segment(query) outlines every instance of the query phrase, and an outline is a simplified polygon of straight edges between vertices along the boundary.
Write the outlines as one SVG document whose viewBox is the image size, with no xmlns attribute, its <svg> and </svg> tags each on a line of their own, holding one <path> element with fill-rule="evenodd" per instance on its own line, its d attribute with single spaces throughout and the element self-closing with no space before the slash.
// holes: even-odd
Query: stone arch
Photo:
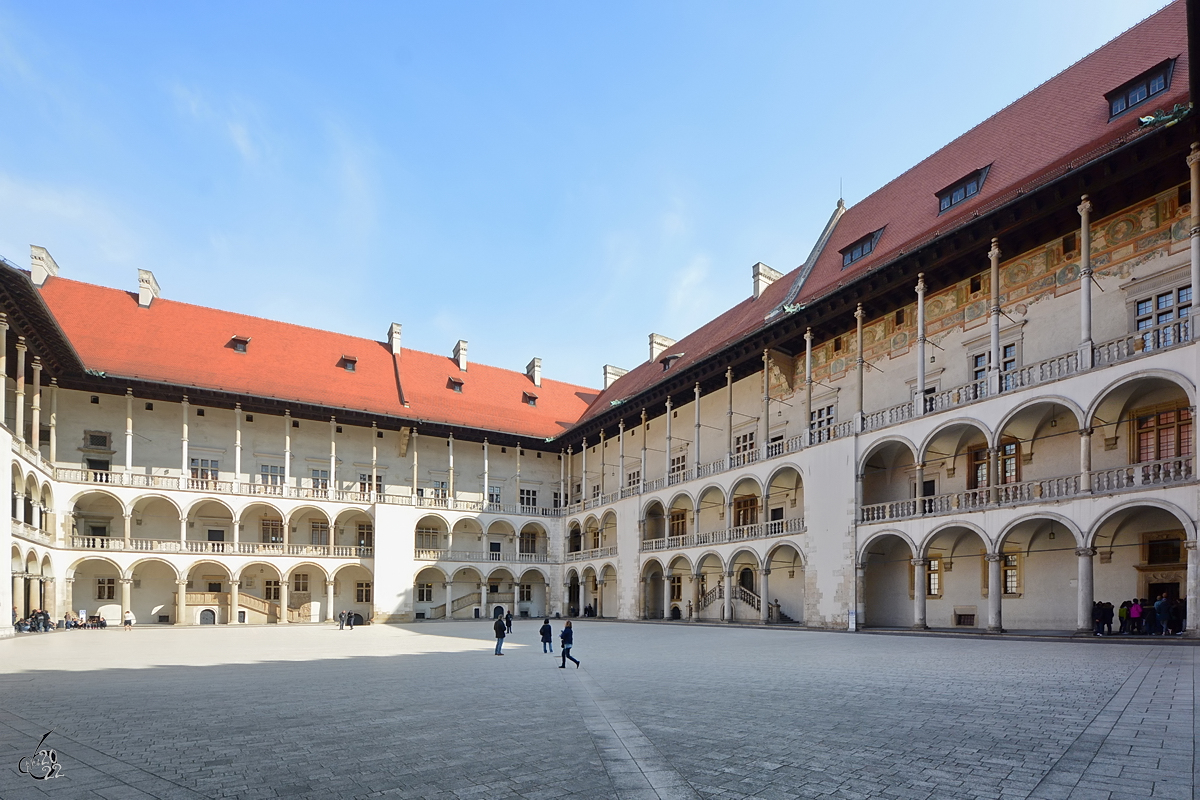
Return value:
<svg viewBox="0 0 1200 800">
<path fill-rule="evenodd" d="M 992 542 L 991 538 L 982 527 L 972 522 L 961 520 L 949 520 L 940 523 L 928 531 L 915 550 L 916 558 L 929 558 L 929 544 L 950 529 L 961 529 L 969 531 L 977 535 L 980 539 L 988 552 L 992 551 Z"/>
<path fill-rule="evenodd" d="M 914 463 L 920 448 L 915 444 L 908 437 L 896 434 L 888 434 L 874 440 L 859 459 L 857 470 L 859 474 L 866 472 L 868 463 L 882 450 L 900 449 L 908 451 Z"/>
<path fill-rule="evenodd" d="M 1183 391 L 1190 406 L 1196 407 L 1196 388 L 1194 383 L 1183 374 L 1171 370 L 1155 369 L 1147 369 L 1132 373 L 1126 374 L 1112 381 L 1099 391 L 1087 409 L 1086 416 L 1090 426 L 1095 427 L 1096 417 L 1101 414 L 1103 408 L 1118 397 L 1123 407 L 1131 396 L 1138 393 L 1134 387 L 1125 392 L 1119 391 L 1132 385 L 1147 384 L 1153 387 L 1171 385 Z M 1108 413 L 1104 416 L 1116 416 Z"/>
<path fill-rule="evenodd" d="M 578 520 L 573 520 L 568 524 L 567 531 L 567 553 L 582 552 L 583 546 L 583 537 L 582 528 Z"/>
<path fill-rule="evenodd" d="M 990 552 L 1002 552 L 1012 533 L 1020 527 L 1035 523 L 1046 523 L 1045 530 L 1041 530 L 1042 526 L 1038 524 L 1037 536 L 1048 536 L 1052 533 L 1058 533 L 1050 528 L 1051 523 L 1061 525 L 1071 537 L 1071 541 L 1060 543 L 1061 546 L 1080 547 L 1086 546 L 1084 534 L 1075 521 L 1061 514 L 1044 512 L 1036 512 L 1023 515 L 1009 522 L 998 534 Z M 1032 539 L 1027 546 L 1032 544 Z"/>
<path fill-rule="evenodd" d="M 994 442 L 994 435 L 992 429 L 985 423 L 975 417 L 957 417 L 942 422 L 929 433 L 921 443 L 917 451 L 918 461 L 927 462 L 933 458 L 946 456 L 946 452 L 938 452 L 931 456 L 931 448 L 936 444 L 943 441 L 957 442 L 962 445 L 965 441 L 963 434 L 970 438 L 970 430 L 981 434 L 988 447 L 992 446 Z"/>
<path fill-rule="evenodd" d="M 168 570 L 175 580 L 183 580 L 185 577 L 176 566 L 169 561 L 163 558 L 154 556 L 145 556 L 138 559 L 131 563 L 122 574 L 122 577 L 132 579 L 138 569 L 154 565 L 160 565 L 164 567 Z"/>
<path fill-rule="evenodd" d="M 237 519 L 237 515 L 232 507 L 227 501 L 222 498 L 205 495 L 194 500 L 185 507 L 182 514 L 189 519 L 196 515 L 201 509 L 207 505 L 213 505 L 218 506 L 224 510 L 229 516 L 231 521 Z"/>
<path fill-rule="evenodd" d="M 646 541 L 666 538 L 667 533 L 666 528 L 666 511 L 661 501 L 656 498 L 646 503 L 641 513 L 642 525 L 642 539 Z"/>
<path fill-rule="evenodd" d="M 1076 431 L 1082 427 L 1083 422 L 1087 417 L 1085 410 L 1074 400 L 1063 395 L 1053 394 L 1041 394 L 1033 397 L 1025 398 L 1016 404 L 1003 415 L 995 428 L 1002 432 L 1018 417 L 1024 414 L 1031 408 L 1047 404 L 1060 406 L 1072 416 Z"/>
<path fill-rule="evenodd" d="M 608 510 L 602 515 L 600 523 L 600 529 L 601 547 L 615 547 L 617 542 L 617 516 L 612 510 Z"/>
<path fill-rule="evenodd" d="M 910 628 L 914 623 L 913 603 L 914 571 L 911 562 L 915 557 L 917 550 L 911 539 L 902 531 L 891 529 L 873 533 L 860 545 L 859 562 L 863 576 L 859 586 L 859 595 L 856 601 L 859 605 L 858 624 L 873 627 L 893 627 Z"/>
<path fill-rule="evenodd" d="M 544 526 L 540 523 L 531 521 L 523 524 L 518 535 L 518 554 L 522 557 L 545 556 L 548 552 L 548 534 Z"/>
<path fill-rule="evenodd" d="M 917 544 L 906 533 L 897 529 L 889 529 L 874 532 L 868 535 L 859 545 L 858 560 L 860 564 L 865 562 L 869 549 L 875 541 L 888 536 L 895 537 L 903 541 L 908 547 L 910 552 L 914 554 L 918 552 Z"/>
<path fill-rule="evenodd" d="M 1188 514 L 1181 508 L 1173 503 L 1152 498 L 1135 498 L 1127 501 L 1107 511 L 1096 520 L 1089 529 L 1086 535 L 1087 547 L 1096 547 L 1103 528 L 1119 517 L 1129 514 L 1140 508 L 1153 508 L 1173 517 L 1182 529 L 1186 539 L 1193 540 L 1197 537 L 1195 524 Z"/>
<path fill-rule="evenodd" d="M 711 484 L 696 495 L 697 499 L 696 514 L 696 532 L 712 532 L 726 528 L 726 494 L 723 488 L 715 484 Z"/>
</svg>

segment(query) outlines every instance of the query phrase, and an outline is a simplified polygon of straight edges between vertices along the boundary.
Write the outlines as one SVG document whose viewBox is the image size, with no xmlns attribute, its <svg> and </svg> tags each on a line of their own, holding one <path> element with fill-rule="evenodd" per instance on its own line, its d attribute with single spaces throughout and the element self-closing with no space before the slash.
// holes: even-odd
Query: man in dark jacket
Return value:
<svg viewBox="0 0 1200 800">
<path fill-rule="evenodd" d="M 503 655 L 502 650 L 504 639 L 506 635 L 506 628 L 504 619 L 501 617 L 496 617 L 494 624 L 494 628 L 496 639 L 495 655 L 499 656 Z"/>
</svg>

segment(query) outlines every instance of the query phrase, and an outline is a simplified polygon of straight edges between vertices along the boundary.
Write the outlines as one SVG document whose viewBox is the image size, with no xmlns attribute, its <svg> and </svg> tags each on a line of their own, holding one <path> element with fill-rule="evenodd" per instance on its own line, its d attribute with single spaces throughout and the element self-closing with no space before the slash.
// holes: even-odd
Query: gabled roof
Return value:
<svg viewBox="0 0 1200 800">
<path fill-rule="evenodd" d="M 835 293 L 841 286 L 911 250 L 923 242 L 966 221 L 1066 165 L 1135 134 L 1139 116 L 1189 100 L 1185 0 L 1177 0 L 962 135 L 832 220 L 833 230 L 816 257 L 772 284 L 759 299 L 748 298 L 679 341 L 671 351 L 687 353 L 665 373 L 660 363 L 642 363 L 601 393 L 579 422 L 584 423 L 604 413 L 614 404 L 634 397 L 675 372 L 683 370 L 765 326 L 783 302 L 805 305 Z M 1171 88 L 1148 104 L 1110 122 L 1106 93 L 1169 58 L 1177 58 Z M 980 194 L 939 215 L 938 192 L 978 169 L 991 165 Z M 841 251 L 872 232 L 884 229 L 873 252 L 844 269 Z"/>
<path fill-rule="evenodd" d="M 543 378 L 536 408 L 523 401 L 523 393 L 534 386 L 525 374 L 471 362 L 463 372 L 452 358 L 406 349 L 394 356 L 385 343 L 158 298 L 147 308 L 139 308 L 137 294 L 51 276 L 41 289 L 41 297 L 88 369 L 114 376 L 329 407 L 540 438 L 554 437 L 579 418 L 596 394 L 595 390 Z M 249 342 L 244 354 L 230 346 L 235 336 Z M 354 371 L 346 371 L 342 361 L 348 352 L 357 360 Z M 463 381 L 461 395 L 448 388 L 450 377 Z"/>
</svg>

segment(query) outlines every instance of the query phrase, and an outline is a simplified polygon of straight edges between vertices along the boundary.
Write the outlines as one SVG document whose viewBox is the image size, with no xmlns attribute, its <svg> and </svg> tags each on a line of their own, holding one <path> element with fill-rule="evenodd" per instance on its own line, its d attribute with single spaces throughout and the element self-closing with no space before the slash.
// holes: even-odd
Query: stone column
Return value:
<svg viewBox="0 0 1200 800">
<path fill-rule="evenodd" d="M 414 427 L 410 440 L 410 446 L 412 449 L 412 494 L 414 503 L 416 505 L 419 486 L 419 478 L 418 441 L 418 433 Z"/>
<path fill-rule="evenodd" d="M 665 426 L 666 424 L 665 436 L 664 461 L 664 485 L 670 485 L 670 481 L 672 458 L 672 404 L 669 395 L 666 401 Z"/>
<path fill-rule="evenodd" d="M 1001 446 L 998 441 L 995 445 L 989 448 L 988 456 L 989 460 L 988 477 L 988 482 L 990 489 L 990 503 L 994 505 L 998 505 L 1000 501 L 1000 488 L 1004 477 L 1000 473 L 1000 460 Z"/>
<path fill-rule="evenodd" d="M 133 463 L 133 389 L 128 387 L 125 398 L 126 402 L 125 456 L 125 466 L 126 476 L 125 481 L 127 485 L 132 484 L 132 477 L 134 468 Z"/>
<path fill-rule="evenodd" d="M 639 578 L 639 595 L 638 595 L 640 611 L 640 619 L 649 619 L 649 609 L 648 605 L 649 601 L 648 584 L 647 580 L 644 576 Z"/>
<path fill-rule="evenodd" d="M 1091 436 L 1094 430 L 1090 428 L 1085 428 L 1080 431 L 1080 485 L 1081 491 L 1088 493 L 1092 492 L 1091 457 Z"/>
<path fill-rule="evenodd" d="M 760 571 L 760 621 L 764 624 L 770 623 L 770 612 L 769 577 L 771 570 L 765 568 Z"/>
<path fill-rule="evenodd" d="M 564 508 L 568 509 L 572 504 L 572 496 L 574 479 L 573 446 L 568 446 L 566 451 L 567 475 L 566 493 L 563 500 Z"/>
<path fill-rule="evenodd" d="M 335 582 L 331 580 L 325 582 L 326 592 L 326 607 L 324 617 L 325 622 L 333 622 L 335 617 L 334 601 L 335 593 Z"/>
<path fill-rule="evenodd" d="M 448 499 L 450 502 L 448 507 L 453 508 L 454 506 L 453 502 L 456 496 L 454 482 L 454 442 L 453 435 L 451 432 L 448 436 Z M 518 467 L 518 477 L 519 475 L 519 465 Z M 518 444 L 518 453 L 520 452 Z"/>
<path fill-rule="evenodd" d="M 763 384 L 762 407 L 761 439 L 760 448 L 763 458 L 767 458 L 770 439 L 770 356 L 769 349 L 763 349 Z"/>
<path fill-rule="evenodd" d="M 861 303 L 858 303 L 855 314 L 856 324 L 856 346 L 857 352 L 856 361 L 855 432 L 861 432 L 864 428 L 864 387 L 865 369 L 863 323 L 865 314 Z"/>
<path fill-rule="evenodd" d="M 186 517 L 180 517 L 180 544 L 181 550 L 186 549 L 187 533 L 187 525 L 188 521 Z"/>
<path fill-rule="evenodd" d="M 234 412 L 235 418 L 234 465 L 234 491 L 240 493 L 241 489 L 242 461 L 242 435 L 243 411 L 240 403 L 236 403 Z"/>
<path fill-rule="evenodd" d="M 865 578 L 866 562 L 859 562 L 855 564 L 856 574 L 856 593 L 855 600 L 856 620 L 855 629 L 860 629 L 866 626 L 865 587 Z"/>
<path fill-rule="evenodd" d="M 370 484 L 368 488 L 368 501 L 373 503 L 377 501 L 377 490 L 378 470 L 377 466 L 378 444 L 378 431 L 376 422 L 372 420 L 371 433 L 371 463 Z M 409 446 L 415 448 L 415 429 L 412 429 L 410 439 Z M 414 476 L 415 474 L 415 463 L 414 465 Z M 415 491 L 414 493 L 414 504 L 415 502 Z"/>
<path fill-rule="evenodd" d="M 14 573 L 12 577 L 12 601 L 17 610 L 17 615 L 18 619 L 23 619 L 27 617 L 29 609 L 26 607 L 25 598 L 25 579 L 26 577 L 24 573 Z"/>
<path fill-rule="evenodd" d="M 50 386 L 49 449 L 49 459 L 52 465 L 57 463 L 57 419 L 58 389 L 57 378 L 51 378 Z M 0 397 L 4 394 L 2 383 L 3 379 L 3 359 L 0 359 Z M 2 419 L 3 410 L 2 403 L 0 403 L 0 419 Z M 3 346 L 2 336 L 0 338 L 0 346 Z"/>
<path fill-rule="evenodd" d="M 40 456 L 40 422 L 41 400 L 42 395 L 41 384 L 42 363 L 40 357 L 34 356 L 32 360 L 33 383 L 31 409 L 31 446 Z"/>
<path fill-rule="evenodd" d="M 51 625 L 55 624 L 55 617 L 60 616 L 55 588 L 55 578 L 49 577 L 42 577 L 42 595 L 43 609 L 50 615 Z"/>
<path fill-rule="evenodd" d="M 240 607 L 240 580 L 235 579 L 230 581 L 229 617 L 226 624 L 240 624 L 238 618 Z"/>
<path fill-rule="evenodd" d="M 1090 214 L 1093 207 L 1085 193 L 1077 210 L 1081 218 L 1080 245 L 1080 297 L 1081 337 L 1078 352 L 1080 369 L 1090 369 L 1093 365 L 1092 317 L 1092 293 L 1093 271 L 1091 263 L 1091 237 Z"/>
<path fill-rule="evenodd" d="M 733 571 L 726 570 L 723 574 L 724 603 L 723 608 L 724 614 L 723 621 L 728 623 L 733 622 L 732 583 Z"/>
<path fill-rule="evenodd" d="M 1186 161 L 1189 168 L 1191 200 L 1190 231 L 1190 284 L 1195 298 L 1197 290 L 1200 285 L 1200 207 L 1200 147 L 1200 143 L 1192 143 L 1191 152 Z M 1200 425 L 1193 424 L 1193 453 L 1200 452 Z M 1195 330 L 1195 321 L 1189 317 L 1189 335 L 1192 341 L 1200 339 Z M 1200 607 L 1192 616 L 1200 616 Z M 1193 309 L 1195 304 L 1193 299 Z"/>
<path fill-rule="evenodd" d="M 280 596 L 279 603 L 280 609 L 278 623 L 289 623 L 288 613 L 289 579 L 287 575 L 282 575 L 280 582 Z"/>
<path fill-rule="evenodd" d="M 1003 633 L 1002 618 L 1002 602 L 1003 586 L 1001 566 L 1003 555 L 996 553 L 987 553 L 985 557 L 988 567 L 988 633 Z"/>
<path fill-rule="evenodd" d="M 74 614 L 74 603 L 73 590 L 74 578 L 66 578 L 64 581 L 64 599 L 65 611 L 72 611 Z"/>
<path fill-rule="evenodd" d="M 18 336 L 16 345 L 17 363 L 15 409 L 15 419 L 14 432 L 19 442 L 25 442 L 24 425 L 24 402 L 26 381 L 25 376 L 25 364 L 27 348 L 24 336 Z"/>
<path fill-rule="evenodd" d="M 1090 633 L 1093 627 L 1092 612 L 1094 600 L 1094 585 L 1093 558 L 1096 553 L 1095 548 L 1079 548 L 1074 551 L 1078 558 L 1077 615 L 1077 633 Z"/>
<path fill-rule="evenodd" d="M 7 335 L 9 327 L 6 313 L 0 312 L 0 423 L 6 423 L 7 389 Z"/>
<path fill-rule="evenodd" d="M 813 388 L 812 353 L 812 347 L 813 337 L 811 327 L 808 327 L 804 336 L 805 342 L 805 390 L 803 416 L 804 443 L 806 447 L 812 444 L 812 410 Z"/>
<path fill-rule="evenodd" d="M 483 509 L 488 511 L 489 497 L 490 469 L 490 462 L 489 443 L 486 436 L 482 445 L 483 459 L 483 484 L 482 491 Z M 561 496 L 562 481 L 561 479 L 562 465 L 560 462 L 560 498 Z"/>
<path fill-rule="evenodd" d="M 915 479 L 916 513 L 923 516 L 926 512 L 926 506 L 923 493 L 924 475 L 924 462 L 918 462 L 915 467 Z"/>
<path fill-rule="evenodd" d="M 131 543 L 132 513 L 127 513 L 123 515 L 123 530 L 124 550 L 131 550 Z"/>
<path fill-rule="evenodd" d="M 327 497 L 330 499 L 336 499 L 337 482 L 336 477 L 336 464 L 337 460 L 336 449 L 336 417 L 330 416 L 330 459 L 328 485 L 328 493 Z M 331 537 L 330 545 L 335 544 L 334 537 Z"/>
<path fill-rule="evenodd" d="M 131 596 L 132 580 L 128 578 L 118 578 L 121 589 L 121 620 L 123 624 L 125 613 L 131 611 Z"/>
<path fill-rule="evenodd" d="M 727 423 L 726 427 L 727 441 L 727 450 L 726 469 L 732 466 L 734 434 L 733 436 L 734 418 L 733 373 L 731 365 L 726 371 L 726 388 L 728 409 L 727 410 Z"/>
<path fill-rule="evenodd" d="M 929 562 L 925 559 L 918 558 L 910 560 L 913 567 L 914 585 L 914 620 L 913 629 L 918 630 L 927 630 L 926 617 L 927 581 L 926 568 Z"/>
<path fill-rule="evenodd" d="M 1197 551 L 1197 540 L 1190 540 L 1185 542 L 1187 561 L 1186 594 L 1187 610 L 1185 622 L 1185 636 L 1192 638 L 1200 636 L 1200 555 Z"/>
<path fill-rule="evenodd" d="M 452 604 L 453 600 L 452 595 L 452 591 L 453 583 L 449 581 L 443 582 L 445 602 L 445 616 L 444 618 L 448 620 L 452 618 Z M 332 598 L 332 589 L 330 589 L 330 595 Z"/>
<path fill-rule="evenodd" d="M 587 463 L 587 447 L 586 436 L 581 440 L 581 508 L 586 510 L 589 497 L 589 493 Z M 643 481 L 645 477 L 643 474 Z"/>
<path fill-rule="evenodd" d="M 189 430 L 188 432 L 190 407 L 188 398 L 185 394 L 181 401 L 182 416 L 181 439 L 181 472 L 178 486 L 182 489 L 187 489 L 190 464 L 189 457 Z"/>
<path fill-rule="evenodd" d="M 187 580 L 175 580 L 177 588 L 176 595 L 176 625 L 186 625 L 190 624 L 187 619 L 186 604 Z"/>
<path fill-rule="evenodd" d="M 669 613 L 671 605 L 671 585 L 669 573 L 664 571 L 663 576 L 663 606 L 664 620 L 671 618 Z"/>
<path fill-rule="evenodd" d="M 695 470 L 694 476 L 699 478 L 699 469 L 701 465 L 701 409 L 700 405 L 701 397 L 701 388 L 698 381 L 694 386 L 694 439 L 693 466 Z"/>
<path fill-rule="evenodd" d="M 926 341 L 925 296 L 927 289 L 924 279 L 924 273 L 919 273 L 916 289 L 917 299 L 916 319 L 917 333 L 917 359 L 918 363 L 917 374 L 916 396 L 914 400 L 914 416 L 924 415 L 927 409 L 926 398 Z"/>
<path fill-rule="evenodd" d="M 603 588 L 606 582 L 602 580 L 597 580 L 596 585 L 596 618 L 603 618 Z"/>
<path fill-rule="evenodd" d="M 1000 352 L 1000 316 L 1001 312 L 999 284 L 999 261 L 1001 253 L 998 244 L 998 239 L 993 238 L 988 255 L 990 263 L 991 301 L 989 314 L 990 318 L 990 362 L 988 366 L 988 395 L 993 396 L 1000 392 L 1000 384 L 1001 359 Z"/>
<path fill-rule="evenodd" d="M 618 436 L 618 457 L 619 461 L 617 474 L 618 478 L 617 494 L 618 498 L 623 497 L 626 484 L 625 469 L 625 428 L 624 419 L 619 419 Z"/>
<path fill-rule="evenodd" d="M 701 594 L 700 592 L 702 573 L 694 573 L 691 578 L 692 619 L 699 619 L 700 611 Z"/>
<path fill-rule="evenodd" d="M 485 581 L 480 584 L 481 609 L 480 616 L 483 618 L 491 618 L 490 607 L 490 603 L 488 599 L 489 593 L 489 584 Z"/>
<path fill-rule="evenodd" d="M 284 496 L 290 496 L 291 472 L 291 438 L 292 422 L 290 410 L 285 410 L 284 419 L 285 428 L 284 445 L 284 485 L 283 492 Z"/>
<path fill-rule="evenodd" d="M 647 454 L 648 424 L 646 411 L 642 408 L 641 417 L 641 428 L 642 440 L 640 470 L 640 475 L 639 494 L 645 492 L 645 486 L 647 478 Z"/>
</svg>

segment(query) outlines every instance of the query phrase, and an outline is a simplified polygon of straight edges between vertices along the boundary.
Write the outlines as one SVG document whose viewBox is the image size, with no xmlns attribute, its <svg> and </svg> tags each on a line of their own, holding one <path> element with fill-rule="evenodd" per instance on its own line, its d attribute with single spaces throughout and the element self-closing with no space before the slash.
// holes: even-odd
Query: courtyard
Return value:
<svg viewBox="0 0 1200 800">
<path fill-rule="evenodd" d="M 330 626 L 155 628 L 63 631 L 0 641 L 0 798 L 110 798 L 638 798 L 1192 798 L 1196 781 L 1195 646 L 1104 641 L 1030 641 L 832 633 L 768 628 L 577 621 L 575 654 L 583 666 L 558 670 L 559 656 L 542 654 L 537 620 L 517 620 L 499 659 L 488 621 L 362 627 L 346 632 Z M 17 769 L 46 733 L 61 766 L 56 778 L 38 781 Z"/>
</svg>

